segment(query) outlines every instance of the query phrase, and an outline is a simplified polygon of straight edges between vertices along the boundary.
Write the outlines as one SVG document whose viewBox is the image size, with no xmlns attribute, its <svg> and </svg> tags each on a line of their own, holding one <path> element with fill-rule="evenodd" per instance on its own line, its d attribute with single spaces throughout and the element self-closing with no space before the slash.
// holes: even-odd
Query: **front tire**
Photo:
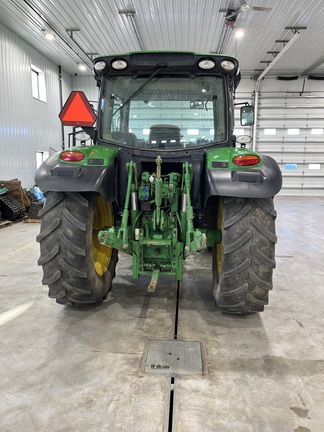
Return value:
<svg viewBox="0 0 324 432">
<path fill-rule="evenodd" d="M 112 204 L 106 203 L 102 196 L 96 193 L 70 193 L 48 192 L 46 196 L 46 203 L 40 214 L 42 218 L 40 233 L 37 237 L 41 253 L 37 264 L 42 265 L 44 275 L 42 283 L 49 286 L 49 297 L 56 299 L 57 303 L 64 304 L 70 303 L 74 306 L 91 306 L 100 304 L 107 296 L 112 284 L 118 259 L 116 250 L 100 244 L 98 240 L 98 231 L 104 227 L 114 225 L 114 218 Z"/>
<path fill-rule="evenodd" d="M 272 198 L 264 199 L 224 198 L 221 213 L 222 245 L 213 248 L 213 291 L 216 304 L 221 311 L 233 314 L 246 314 L 264 311 L 264 307 L 268 302 L 269 292 L 272 288 L 272 274 L 275 267 L 275 246 L 277 239 L 275 232 L 276 211 L 274 209 Z"/>
</svg>

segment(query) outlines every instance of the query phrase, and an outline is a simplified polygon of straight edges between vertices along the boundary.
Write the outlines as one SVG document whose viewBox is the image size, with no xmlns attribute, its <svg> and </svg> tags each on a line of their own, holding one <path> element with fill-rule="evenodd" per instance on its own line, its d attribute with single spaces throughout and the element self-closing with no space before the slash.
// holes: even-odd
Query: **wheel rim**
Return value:
<svg viewBox="0 0 324 432">
<path fill-rule="evenodd" d="M 114 222 L 112 206 L 111 204 L 106 202 L 102 196 L 100 195 L 97 201 L 96 206 L 94 212 L 93 222 L 92 245 L 92 251 L 94 266 L 96 272 L 99 276 L 103 276 L 106 272 L 110 263 L 112 254 L 112 248 L 106 246 L 99 243 L 98 236 L 98 232 L 106 226 L 112 226 Z"/>
</svg>

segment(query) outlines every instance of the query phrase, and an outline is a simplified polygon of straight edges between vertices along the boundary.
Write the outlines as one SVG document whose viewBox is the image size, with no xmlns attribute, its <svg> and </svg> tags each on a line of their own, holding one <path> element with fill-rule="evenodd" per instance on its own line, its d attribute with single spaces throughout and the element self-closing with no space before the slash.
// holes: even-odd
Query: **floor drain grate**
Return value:
<svg viewBox="0 0 324 432">
<path fill-rule="evenodd" d="M 177 340 L 150 340 L 146 347 L 143 357 L 142 366 L 143 373 L 156 374 L 168 376 L 195 375 L 204 375 L 202 346 L 200 342 L 185 341 Z"/>
</svg>

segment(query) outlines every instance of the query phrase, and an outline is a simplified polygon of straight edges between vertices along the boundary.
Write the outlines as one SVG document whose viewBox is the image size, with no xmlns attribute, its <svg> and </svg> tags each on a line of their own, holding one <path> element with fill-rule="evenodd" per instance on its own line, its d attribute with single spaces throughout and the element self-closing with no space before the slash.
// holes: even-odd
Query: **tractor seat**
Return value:
<svg viewBox="0 0 324 432">
<path fill-rule="evenodd" d="M 136 135 L 130 132 L 124 131 L 115 131 L 111 133 L 112 138 L 116 141 L 129 146 L 135 147 L 137 142 L 137 138 Z"/>
<path fill-rule="evenodd" d="M 158 124 L 150 126 L 149 141 L 150 146 L 160 148 L 167 148 L 178 147 L 180 143 L 180 140 L 182 136 L 179 127 L 175 125 L 165 124 Z"/>
</svg>

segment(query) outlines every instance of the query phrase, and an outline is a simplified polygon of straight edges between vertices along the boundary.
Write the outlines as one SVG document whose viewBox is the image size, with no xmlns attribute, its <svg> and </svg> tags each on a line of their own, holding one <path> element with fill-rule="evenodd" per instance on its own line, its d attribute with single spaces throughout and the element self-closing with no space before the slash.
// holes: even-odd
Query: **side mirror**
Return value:
<svg viewBox="0 0 324 432">
<path fill-rule="evenodd" d="M 247 106 L 242 106 L 240 109 L 240 124 L 243 126 L 252 126 L 254 123 L 254 106 L 249 105 Z"/>
</svg>

